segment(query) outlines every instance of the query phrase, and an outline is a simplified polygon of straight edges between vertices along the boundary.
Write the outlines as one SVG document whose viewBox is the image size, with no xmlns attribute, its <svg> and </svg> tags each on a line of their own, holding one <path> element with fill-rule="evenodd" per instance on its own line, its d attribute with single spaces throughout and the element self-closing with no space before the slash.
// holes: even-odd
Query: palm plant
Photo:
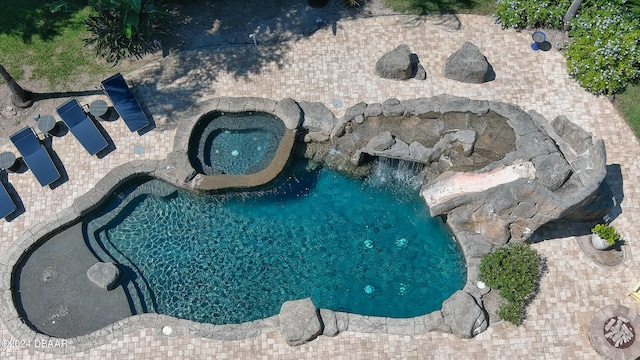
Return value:
<svg viewBox="0 0 640 360">
<path fill-rule="evenodd" d="M 91 32 L 91 36 L 85 40 L 86 45 L 93 45 L 98 55 L 102 56 L 109 62 L 116 63 L 120 60 L 127 57 L 140 54 L 157 47 L 156 37 L 162 33 L 162 21 L 166 16 L 166 12 L 156 7 L 153 0 L 91 0 L 90 3 L 99 14 L 90 17 L 85 23 Z"/>
</svg>

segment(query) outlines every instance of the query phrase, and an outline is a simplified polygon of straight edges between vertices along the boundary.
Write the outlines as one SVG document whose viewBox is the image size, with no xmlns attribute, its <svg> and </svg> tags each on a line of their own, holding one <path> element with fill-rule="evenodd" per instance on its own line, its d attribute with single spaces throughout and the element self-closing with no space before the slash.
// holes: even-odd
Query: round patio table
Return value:
<svg viewBox="0 0 640 360">
<path fill-rule="evenodd" d="M 108 104 L 103 100 L 97 100 L 92 102 L 89 106 L 89 111 L 93 116 L 97 118 L 101 118 L 107 113 L 108 109 Z"/>
<path fill-rule="evenodd" d="M 50 133 L 54 128 L 56 124 L 56 122 L 55 118 L 51 115 L 42 115 L 37 121 L 37 123 L 38 129 L 46 135 L 50 135 Z"/>
<path fill-rule="evenodd" d="M 0 153 L 0 169 L 5 170 L 9 170 L 14 166 L 16 159 L 16 157 L 14 153 L 10 152 L 4 152 Z"/>
</svg>

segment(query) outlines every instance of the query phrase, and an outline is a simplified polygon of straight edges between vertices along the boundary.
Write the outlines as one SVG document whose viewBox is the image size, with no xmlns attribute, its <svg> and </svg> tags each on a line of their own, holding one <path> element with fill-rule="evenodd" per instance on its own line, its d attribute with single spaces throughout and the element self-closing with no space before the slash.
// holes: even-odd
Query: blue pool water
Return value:
<svg viewBox="0 0 640 360">
<path fill-rule="evenodd" d="M 207 175 L 234 174 L 253 174 L 263 170 L 270 164 L 274 157 L 285 131 L 284 123 L 274 115 L 260 112 L 223 113 L 217 112 L 210 112 L 202 116 L 192 130 L 189 146 L 189 158 L 192 165 L 197 172 Z"/>
<path fill-rule="evenodd" d="M 216 324 L 240 323 L 276 315 L 283 301 L 311 297 L 317 307 L 368 315 L 395 317 L 413 317 L 441 309 L 442 302 L 464 285 L 466 274 L 464 260 L 459 248 L 440 218 L 431 218 L 417 190 L 398 185 L 381 175 L 366 181 L 349 178 L 327 169 L 310 169 L 307 163 L 299 161 L 293 166 L 288 177 L 271 190 L 199 197 L 183 191 L 164 191 L 166 196 L 149 195 L 145 188 L 168 188 L 166 184 L 153 180 L 120 191 L 102 213 L 88 223 L 90 242 L 105 261 L 115 261 L 129 267 L 135 274 L 128 288 L 138 293 L 137 307 L 185 319 Z M 111 214 L 108 222 L 101 221 L 107 212 Z"/>
<path fill-rule="evenodd" d="M 242 130 L 224 130 L 220 131 L 211 137 L 211 144 L 207 147 L 208 151 L 205 154 L 205 162 L 211 166 L 226 174 L 245 174 L 249 173 L 249 169 L 257 164 L 263 159 L 272 139 L 272 134 L 262 129 L 244 129 Z"/>
</svg>

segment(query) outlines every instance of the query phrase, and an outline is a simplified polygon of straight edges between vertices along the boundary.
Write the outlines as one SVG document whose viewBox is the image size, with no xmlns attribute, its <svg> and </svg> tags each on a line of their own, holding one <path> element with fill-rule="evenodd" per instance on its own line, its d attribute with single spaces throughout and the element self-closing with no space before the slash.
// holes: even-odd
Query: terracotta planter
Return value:
<svg viewBox="0 0 640 360">
<path fill-rule="evenodd" d="M 607 240 L 603 239 L 599 236 L 596 234 L 592 234 L 591 237 L 591 241 L 594 248 L 598 250 L 607 250 L 612 247 Z"/>
<path fill-rule="evenodd" d="M 307 0 L 309 5 L 310 6 L 314 8 L 320 8 L 324 7 L 328 4 L 329 0 Z"/>
</svg>

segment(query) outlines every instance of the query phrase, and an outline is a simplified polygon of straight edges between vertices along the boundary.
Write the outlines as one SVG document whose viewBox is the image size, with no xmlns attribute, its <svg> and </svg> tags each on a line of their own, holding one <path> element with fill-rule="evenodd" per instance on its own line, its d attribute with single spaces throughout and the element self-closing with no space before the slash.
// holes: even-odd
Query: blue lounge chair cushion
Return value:
<svg viewBox="0 0 640 360">
<path fill-rule="evenodd" d="M 30 127 L 26 127 L 9 137 L 21 154 L 26 164 L 42 186 L 48 185 L 59 179 L 60 175 L 47 150 L 40 142 Z"/>
<path fill-rule="evenodd" d="M 106 140 L 92 121 L 80 106 L 76 99 L 71 99 L 58 108 L 57 111 L 59 115 L 72 133 L 89 153 L 90 155 L 94 155 L 108 146 L 108 144 Z"/>
<path fill-rule="evenodd" d="M 8 193 L 3 183 L 0 182 L 0 218 L 4 218 L 16 210 L 16 206 L 14 202 Z"/>
<path fill-rule="evenodd" d="M 131 92 L 125 80 L 120 73 L 118 73 L 107 79 L 102 82 L 102 86 L 106 94 L 108 95 L 116 110 L 122 118 L 125 123 L 132 132 L 141 130 L 142 129 L 150 124 L 150 122 L 137 100 Z"/>
</svg>

